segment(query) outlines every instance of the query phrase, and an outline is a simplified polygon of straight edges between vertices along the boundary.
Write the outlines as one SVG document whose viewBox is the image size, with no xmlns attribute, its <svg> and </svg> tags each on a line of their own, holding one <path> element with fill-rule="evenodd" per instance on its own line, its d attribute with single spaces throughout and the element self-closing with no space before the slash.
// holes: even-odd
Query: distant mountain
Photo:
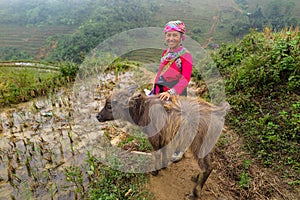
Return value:
<svg viewBox="0 0 300 200">
<path fill-rule="evenodd" d="M 29 0 L 25 1 L 21 0 L 0 0 L 0 19 L 1 31 L 0 38 L 1 44 L 0 53 L 0 60 L 9 58 L 12 55 L 5 55 L 7 51 L 11 54 L 26 55 L 26 58 L 33 57 L 36 59 L 40 59 L 48 55 L 49 52 L 44 52 L 49 46 L 53 46 L 53 42 L 60 42 L 59 50 L 50 59 L 56 59 L 61 56 L 65 59 L 73 57 L 79 58 L 102 41 L 116 33 L 134 28 L 143 27 L 163 27 L 167 21 L 172 20 L 179 19 L 185 22 L 187 29 L 187 34 L 205 47 L 214 47 L 221 43 L 230 42 L 240 38 L 249 32 L 251 28 L 260 31 L 267 26 L 273 28 L 273 30 L 279 30 L 284 27 L 295 26 L 299 26 L 299 16 L 300 2 L 295 0 L 266 0 L 262 1 L 256 0 L 209 0 L 205 1 L 199 0 L 106 0 Z M 40 27 L 38 32 L 30 33 L 34 38 L 28 36 L 28 27 Z M 56 30 L 50 33 L 48 30 Z"/>
</svg>

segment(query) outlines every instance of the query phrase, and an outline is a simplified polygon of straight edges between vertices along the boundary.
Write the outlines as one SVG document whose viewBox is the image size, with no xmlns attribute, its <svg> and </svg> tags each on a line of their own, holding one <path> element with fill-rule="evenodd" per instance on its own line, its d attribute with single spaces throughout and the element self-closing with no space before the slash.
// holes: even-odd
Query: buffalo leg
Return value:
<svg viewBox="0 0 300 200">
<path fill-rule="evenodd" d="M 155 152 L 154 153 L 154 166 L 155 170 L 150 173 L 155 176 L 158 175 L 160 168 L 161 170 L 162 162 L 162 156 L 161 154 L 163 153 L 159 153 L 158 149 L 159 151 L 161 148 L 160 142 L 161 140 L 159 135 L 155 135 L 153 136 L 148 138 L 150 143 L 152 146 Z"/>
<path fill-rule="evenodd" d="M 212 171 L 212 167 L 210 157 L 210 155 L 207 155 L 205 158 L 201 159 L 198 160 L 199 168 L 200 166 L 201 172 L 195 177 L 193 177 L 193 181 L 196 183 L 191 195 L 190 196 L 192 200 L 194 196 L 195 198 L 199 196 L 201 191 L 207 180 Z"/>
</svg>

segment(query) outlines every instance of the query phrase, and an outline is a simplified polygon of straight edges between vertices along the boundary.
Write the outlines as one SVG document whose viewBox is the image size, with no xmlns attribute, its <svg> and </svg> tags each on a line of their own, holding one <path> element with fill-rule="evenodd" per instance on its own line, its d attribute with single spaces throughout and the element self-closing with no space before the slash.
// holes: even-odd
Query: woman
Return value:
<svg viewBox="0 0 300 200">
<path fill-rule="evenodd" d="M 160 65 L 154 82 L 154 86 L 150 94 L 159 94 L 161 100 L 168 100 L 171 96 L 178 95 L 187 95 L 187 87 L 191 78 L 193 61 L 192 60 L 192 56 L 182 44 L 182 41 L 185 40 L 185 26 L 182 21 L 176 20 L 178 21 L 171 21 L 166 24 L 164 29 L 165 37 L 165 41 L 168 48 L 164 50 L 162 56 Z"/>
<path fill-rule="evenodd" d="M 165 41 L 168 48 L 164 50 L 162 56 L 160 65 L 154 82 L 154 86 L 150 94 L 159 94 L 160 100 L 168 100 L 172 96 L 178 95 L 187 96 L 187 87 L 191 78 L 193 61 L 192 56 L 182 44 L 182 41 L 185 40 L 185 26 L 182 21 L 176 20 L 178 21 L 171 21 L 166 24 L 164 29 L 165 37 Z M 180 147 L 177 147 L 174 153 L 171 157 L 171 162 L 175 162 L 180 161 L 184 153 L 184 149 L 180 149 Z"/>
</svg>

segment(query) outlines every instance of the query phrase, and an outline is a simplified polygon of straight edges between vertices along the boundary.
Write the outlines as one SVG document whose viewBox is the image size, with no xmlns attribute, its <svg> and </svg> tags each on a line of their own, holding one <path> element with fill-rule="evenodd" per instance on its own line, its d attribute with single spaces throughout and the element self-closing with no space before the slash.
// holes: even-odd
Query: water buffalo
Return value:
<svg viewBox="0 0 300 200">
<path fill-rule="evenodd" d="M 196 183 L 192 192 L 189 196 L 190 199 L 197 199 L 201 190 L 212 170 L 210 155 L 211 150 L 219 137 L 224 124 L 224 117 L 229 107 L 229 103 L 225 102 L 217 106 L 207 102 L 201 98 L 194 98 L 177 96 L 172 98 L 168 101 L 162 101 L 156 96 L 147 96 L 143 93 L 136 93 L 134 88 L 129 88 L 114 93 L 106 99 L 105 107 L 96 115 L 98 121 L 102 122 L 119 119 L 127 121 L 140 127 L 147 136 L 154 150 L 164 149 L 161 156 L 156 158 L 163 162 L 157 162 L 156 170 L 167 166 L 172 154 L 175 150 L 185 151 L 189 147 L 194 156 L 197 161 L 200 168 L 200 173 L 192 179 Z"/>
</svg>

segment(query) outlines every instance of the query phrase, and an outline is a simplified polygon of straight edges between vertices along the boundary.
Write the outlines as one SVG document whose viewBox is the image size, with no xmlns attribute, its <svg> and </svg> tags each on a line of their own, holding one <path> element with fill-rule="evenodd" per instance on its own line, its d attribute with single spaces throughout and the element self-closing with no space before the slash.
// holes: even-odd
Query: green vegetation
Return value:
<svg viewBox="0 0 300 200">
<path fill-rule="evenodd" d="M 83 1 L 77 0 L 68 0 L 60 1 L 46 0 L 42 1 L 30 0 L 26 1 L 18 0 L 7 2 L 4 1 L 0 2 L 1 7 L 0 18 L 0 24 L 10 25 L 13 24 L 21 26 L 26 25 L 34 26 L 51 25 L 79 25 L 85 21 L 89 14 L 93 11 L 95 3 L 92 2 L 100 2 L 98 1 L 87 0 Z"/>
<path fill-rule="evenodd" d="M 245 36 L 242 40 L 235 44 L 231 44 L 223 45 L 218 51 L 213 54 L 213 58 L 224 77 L 226 84 L 227 99 L 231 105 L 231 111 L 227 118 L 228 122 L 235 131 L 244 137 L 247 142 L 245 146 L 252 154 L 252 155 L 260 160 L 263 165 L 275 168 L 283 173 L 283 176 L 288 177 L 299 183 L 300 175 L 300 170 L 299 157 L 300 153 L 299 145 L 300 139 L 299 135 L 300 115 L 299 111 L 300 105 L 299 90 L 300 92 L 300 69 L 299 65 L 300 59 L 299 53 L 300 47 L 300 35 L 297 29 L 285 29 L 281 32 L 276 33 L 266 28 L 264 32 L 260 33 L 255 31 Z"/>
<path fill-rule="evenodd" d="M 14 60 L 32 60 L 33 58 L 32 56 L 27 53 L 27 52 L 16 47 L 11 47 L 1 46 L 0 49 L 0 56 L 1 60 L 5 61 Z"/>
<path fill-rule="evenodd" d="M 295 27 L 299 25 L 299 21 L 296 15 L 297 10 L 296 9 L 296 1 L 289 1 L 273 0 L 261 2 L 255 1 L 241 0 L 234 0 L 244 10 L 241 12 L 234 12 L 234 18 L 232 18 L 233 22 L 231 26 L 230 32 L 233 36 L 238 37 L 242 36 L 248 33 L 251 28 L 262 32 L 264 27 L 270 27 L 274 30 L 280 30 L 286 27 L 290 27 L 291 26 Z"/>
<path fill-rule="evenodd" d="M 126 173 L 111 169 L 110 167 L 98 163 L 92 168 L 93 172 L 91 175 L 93 179 L 93 183 L 90 186 L 91 188 L 89 192 L 89 199 L 94 200 L 105 200 L 126 199 L 136 199 L 138 200 L 151 199 L 150 196 L 145 189 L 142 189 L 147 180 L 147 175 L 144 174 Z"/>
<path fill-rule="evenodd" d="M 65 173 L 66 181 L 73 185 L 75 194 L 79 199 L 85 198 L 83 199 L 98 200 L 100 199 L 105 200 L 125 199 L 144 200 L 152 200 L 151 196 L 146 190 L 144 186 L 148 180 L 147 174 L 139 173 L 129 173 L 123 172 L 116 170 L 122 163 L 118 159 L 114 157 L 109 161 L 115 166 L 114 169 L 110 166 L 103 164 L 102 160 L 93 156 L 88 151 L 88 158 L 85 163 L 82 167 L 72 166 L 65 168 Z M 133 147 L 132 143 L 134 140 L 136 144 L 142 145 L 137 147 L 139 151 L 149 150 L 150 146 L 148 140 L 141 136 L 141 132 L 136 130 L 132 130 L 136 133 L 129 137 L 119 145 L 123 148 L 127 145 Z M 88 186 L 89 190 L 85 190 L 84 183 L 84 179 L 85 175 L 89 181 L 89 185 Z"/>
<path fill-rule="evenodd" d="M 61 66 L 55 67 L 33 63 L 29 63 L 29 66 L 24 63 L 21 65 L 16 65 L 13 63 L 10 64 L 12 65 L 0 64 L 0 77 L 1 81 L 0 86 L 0 107 L 27 101 L 35 97 L 40 96 L 47 95 L 52 92 L 54 92 L 59 88 L 74 80 L 78 70 L 78 65 L 71 63 L 60 63 Z"/>
<path fill-rule="evenodd" d="M 27 24 L 20 26 L 13 24 L 11 25 L 1 24 L 0 29 L 0 39 L 1 43 L 0 52 L 0 61 L 17 60 L 39 60 L 46 56 L 53 47 L 54 49 L 57 42 L 53 41 L 46 47 L 42 46 L 47 40 L 48 37 L 58 34 L 63 34 L 67 35 L 75 31 L 76 27 L 72 26 L 61 26 L 63 25 L 50 26 L 32 27 Z"/>
<path fill-rule="evenodd" d="M 239 38 L 248 33 L 251 27 L 260 31 L 266 26 L 279 30 L 284 27 L 295 26 L 300 25 L 297 16 L 297 10 L 300 6 L 295 0 L 284 1 L 276 0 L 270 0 L 262 2 L 243 0 L 230 1 L 226 2 L 220 0 L 216 0 L 207 2 L 191 1 L 156 1 L 135 0 L 131 1 L 115 0 L 108 1 L 104 0 L 98 0 L 94 1 L 90 0 L 81 1 L 77 0 L 57 1 L 49 0 L 38 3 L 34 0 L 25 1 L 17 0 L 10 3 L 0 2 L 0 21 L 1 27 L 0 38 L 4 48 L 13 47 L 13 50 L 0 49 L 0 60 L 27 59 L 44 59 L 52 62 L 66 60 L 78 63 L 82 62 L 87 54 L 94 48 L 103 41 L 113 35 L 133 28 L 159 26 L 160 27 L 172 18 L 181 19 L 186 23 L 187 29 L 187 34 L 197 41 L 205 46 L 210 43 L 220 43 L 233 40 Z M 11 51 L 16 52 L 16 55 L 12 55 Z M 16 57 L 20 53 L 22 57 Z M 221 2 L 222 6 L 215 6 L 220 4 Z"/>
<path fill-rule="evenodd" d="M 249 160 L 245 160 L 244 162 L 244 166 L 243 170 L 240 175 L 240 179 L 239 183 L 240 187 L 246 189 L 250 187 L 251 179 L 251 177 L 250 177 L 248 172 L 247 171 L 249 170 L 250 162 Z"/>
<path fill-rule="evenodd" d="M 153 150 L 153 149 L 147 137 L 145 137 L 145 134 L 141 132 L 142 131 L 138 129 L 134 127 L 130 130 L 130 136 L 128 136 L 123 142 L 122 140 L 118 146 L 123 149 L 127 149 L 130 148 L 135 149 L 142 152 L 148 152 Z"/>
<path fill-rule="evenodd" d="M 38 60 L 45 59 L 51 62 L 58 61 L 73 61 L 78 63 L 82 62 L 86 54 L 107 38 L 117 33 L 134 28 L 142 27 L 155 26 L 156 24 L 153 18 L 154 13 L 159 10 L 157 5 L 151 1 L 139 0 L 126 1 L 120 0 L 88 0 L 82 1 L 78 0 L 56 1 L 49 0 L 38 2 L 34 0 L 25 1 L 17 0 L 10 3 L 2 3 L 0 9 L 0 24 L 2 25 L 0 35 L 1 43 L 5 46 L 18 48 L 21 52 L 26 50 L 28 54 Z M 4 48 L 0 55 L 0 60 L 11 60 L 11 54 L 6 55 Z M 20 27 L 23 28 L 20 32 Z"/>
<path fill-rule="evenodd" d="M 79 26 L 79 31 L 69 36 L 59 36 L 48 38 L 50 44 L 53 40 L 57 42 L 57 46 L 46 59 L 52 61 L 70 60 L 77 63 L 81 63 L 89 52 L 106 39 L 118 33 L 135 28 L 154 26 L 153 18 L 154 12 L 157 8 L 153 2 L 143 0 L 141 4 L 139 0 L 129 1 L 121 1 L 115 0 L 113 1 L 100 1 L 89 20 Z"/>
</svg>

